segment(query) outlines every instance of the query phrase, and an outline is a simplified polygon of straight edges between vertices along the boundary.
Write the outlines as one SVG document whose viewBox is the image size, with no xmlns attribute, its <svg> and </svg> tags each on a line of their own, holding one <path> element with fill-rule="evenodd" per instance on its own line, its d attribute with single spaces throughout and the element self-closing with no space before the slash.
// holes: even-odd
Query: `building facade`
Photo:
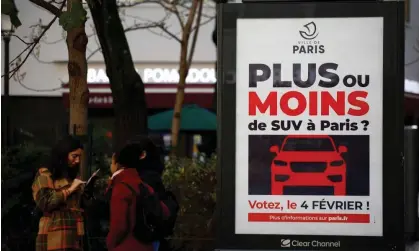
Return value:
<svg viewBox="0 0 419 251">
<path fill-rule="evenodd" d="M 42 132 L 61 131 L 60 125 L 67 121 L 68 94 L 67 51 L 62 28 L 56 22 L 46 34 L 43 40 L 14 77 L 10 81 L 11 110 L 13 127 L 36 135 Z M 126 33 L 132 56 L 138 71 L 145 83 L 146 100 L 151 113 L 173 108 L 176 90 L 179 77 L 177 72 L 180 53 L 180 43 L 158 28 L 150 28 L 131 31 Z M 205 7 L 194 56 L 185 91 L 185 103 L 193 103 L 205 108 L 211 108 L 213 104 L 213 96 L 216 79 L 215 71 L 216 51 L 212 38 L 215 22 L 215 7 L 212 1 L 207 1 Z M 89 17 L 85 28 L 89 37 L 88 50 L 88 59 L 89 113 L 92 121 L 111 130 L 113 113 L 111 92 L 103 58 L 99 50 L 99 45 L 95 37 L 92 21 Z M 419 124 L 419 15 L 412 10 L 419 10 L 419 0 L 406 0 L 405 81 L 405 98 L 406 124 Z M 163 20 L 171 33 L 180 36 L 180 27 L 175 16 L 168 16 L 159 5 L 143 4 L 134 7 L 126 8 L 121 14 L 125 27 L 152 25 Z M 46 25 L 53 17 L 46 11 L 37 7 L 28 1 L 15 1 L 19 10 L 19 16 L 23 25 L 16 30 L 16 35 L 27 41 L 40 32 L 36 24 Z M 13 36 L 10 45 L 10 58 L 13 59 L 26 48 L 26 44 Z"/>
<path fill-rule="evenodd" d="M 48 31 L 40 44 L 15 75 L 10 80 L 10 97 L 11 121 L 12 127 L 38 135 L 52 130 L 58 134 L 63 130 L 63 125 L 68 121 L 68 93 L 67 50 L 63 30 L 56 21 Z M 146 99 L 149 110 L 149 114 L 173 108 L 175 101 L 176 89 L 179 78 L 178 72 L 180 53 L 180 43 L 158 28 L 140 28 L 126 33 L 135 66 L 145 84 Z M 204 7 L 198 38 L 191 67 L 187 80 L 185 99 L 185 104 L 196 104 L 207 109 L 212 107 L 215 84 L 215 71 L 216 49 L 212 41 L 212 33 L 214 29 L 215 11 L 215 5 L 210 1 L 206 1 Z M 109 81 L 106 75 L 106 68 L 94 30 L 93 21 L 89 18 L 86 24 L 86 32 L 89 38 L 87 53 L 88 61 L 89 114 L 92 123 L 112 131 L 112 119 L 113 115 L 111 91 Z M 168 15 L 161 6 L 150 4 L 141 4 L 136 6 L 121 9 L 121 17 L 125 28 L 152 26 L 157 23 L 164 22 L 169 32 L 180 38 L 181 32 L 178 20 L 174 14 Z M 19 17 L 23 24 L 15 31 L 15 35 L 26 41 L 40 33 L 40 28 L 35 28 L 37 24 L 45 25 L 54 17 L 46 11 L 27 1 L 15 1 L 19 12 Z M 13 36 L 10 43 L 10 59 L 12 60 L 28 46 L 19 39 Z M 2 78 L 2 96 L 4 91 Z M 48 143 L 56 136 L 52 136 Z M 9 68 L 13 71 L 14 65 Z"/>
<path fill-rule="evenodd" d="M 410 125 L 419 125 L 419 15 L 417 10 L 419 10 L 419 0 L 405 0 L 406 7 L 405 18 L 406 22 L 405 29 L 405 116 L 405 124 Z"/>
</svg>

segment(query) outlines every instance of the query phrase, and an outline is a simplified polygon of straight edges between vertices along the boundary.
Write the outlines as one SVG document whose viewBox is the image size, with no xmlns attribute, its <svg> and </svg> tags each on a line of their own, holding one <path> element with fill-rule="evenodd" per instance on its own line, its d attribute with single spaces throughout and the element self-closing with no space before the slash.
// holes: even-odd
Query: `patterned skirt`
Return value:
<svg viewBox="0 0 419 251">
<path fill-rule="evenodd" d="M 82 235 L 79 240 L 75 240 L 74 246 L 72 247 L 57 247 L 53 249 L 51 249 L 51 245 L 48 250 L 48 235 L 46 234 L 38 234 L 37 238 L 36 239 L 36 246 L 35 250 L 38 251 L 83 251 L 83 240 Z M 53 240 L 55 243 L 55 241 L 58 243 L 62 243 L 62 241 L 60 240 Z"/>
</svg>

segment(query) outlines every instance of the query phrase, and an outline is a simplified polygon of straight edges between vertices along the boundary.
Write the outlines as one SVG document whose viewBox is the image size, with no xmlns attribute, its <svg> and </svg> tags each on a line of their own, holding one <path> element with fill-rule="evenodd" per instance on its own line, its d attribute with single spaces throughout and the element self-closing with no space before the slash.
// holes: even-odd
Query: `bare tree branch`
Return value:
<svg viewBox="0 0 419 251">
<path fill-rule="evenodd" d="M 193 27 L 192 30 L 193 31 L 194 31 L 207 24 L 216 18 L 215 17 L 214 15 L 213 17 L 211 17 L 206 20 L 196 24 L 197 25 Z M 203 16 L 202 14 L 201 16 Z"/>
<path fill-rule="evenodd" d="M 194 18 L 195 20 L 195 16 L 197 8 L 197 4 L 199 4 L 199 0 L 195 0 L 197 1 L 193 1 L 185 26 L 182 32 L 182 42 L 189 41 L 189 37 L 192 29 Z"/>
<path fill-rule="evenodd" d="M 94 56 L 97 52 L 101 51 L 101 47 L 100 46 L 94 50 L 88 55 L 86 59 L 87 61 L 91 59 L 90 58 Z"/>
<path fill-rule="evenodd" d="M 141 21 L 125 28 L 125 32 L 129 32 L 147 29 L 154 34 L 182 43 L 181 36 L 182 32 L 185 28 L 185 23 L 182 18 L 186 13 L 179 11 L 178 6 L 182 9 L 190 10 L 191 6 L 186 6 L 186 4 L 178 0 L 146 0 L 129 3 L 119 3 L 119 8 L 127 8 L 137 6 L 141 4 L 155 4 L 163 8 L 167 14 L 158 21 L 148 20 L 138 17 L 129 15 L 122 12 L 119 14 Z M 39 56 L 39 44 L 56 44 L 65 40 L 65 38 L 58 39 L 50 42 L 41 40 L 44 36 L 46 30 L 52 25 L 53 21 L 46 26 L 42 26 L 41 23 L 30 27 L 33 28 L 41 27 L 41 31 L 39 35 L 33 35 L 35 37 L 32 42 L 28 42 L 17 36 L 16 37 L 22 42 L 29 46 L 19 54 L 11 63 L 17 61 L 23 54 L 27 53 L 27 54 L 23 61 L 18 62 L 15 67 L 10 72 L 14 75 L 9 76 L 12 78 L 31 54 L 39 63 L 47 64 L 52 62 L 43 61 Z M 197 30 L 202 26 L 212 21 L 215 17 L 213 16 L 205 15 L 202 10 L 205 1 L 201 0 L 199 4 L 198 16 L 196 20 L 195 25 L 191 28 L 189 33 L 195 32 L 192 39 L 192 43 L 189 52 L 187 63 L 190 66 L 195 48 L 198 35 Z M 65 5 L 65 0 L 60 1 L 56 0 L 31 0 L 29 1 L 41 7 L 46 9 L 55 15 L 55 13 L 62 13 L 62 10 Z M 169 26 L 166 25 L 172 14 L 175 16 L 179 23 L 181 30 L 178 32 L 171 31 Z M 102 51 L 97 40 L 96 42 L 98 47 L 94 49 L 89 49 L 90 54 L 87 56 L 87 60 L 91 59 L 96 53 Z M 95 30 L 93 33 L 88 35 L 89 38 L 96 35 Z M 61 8 L 57 8 L 54 4 L 61 4 Z M 162 32 L 160 33 L 155 31 L 156 28 Z M 202 17 L 206 18 L 206 20 L 202 21 Z"/>
<path fill-rule="evenodd" d="M 160 0 L 162 1 L 156 0 L 158 1 L 152 1 L 156 3 L 157 3 L 165 9 L 173 13 L 177 19 L 182 30 L 184 29 L 185 25 L 183 21 L 180 13 L 177 7 L 177 2 L 179 1 L 174 1 L 170 2 L 167 0 Z"/>
<path fill-rule="evenodd" d="M 148 31 L 158 36 L 160 36 L 164 38 L 170 40 L 174 38 L 170 36 L 165 32 L 160 29 L 159 28 L 159 32 L 158 32 L 153 29 L 148 29 Z"/>
<path fill-rule="evenodd" d="M 181 112 L 184 100 L 186 79 L 188 75 L 189 68 L 188 59 L 188 52 L 189 40 L 197 9 L 202 1 L 203 0 L 193 0 L 186 23 L 182 31 L 182 36 L 180 46 L 179 75 L 179 82 L 178 82 L 174 108 L 172 121 L 171 134 L 172 141 L 171 143 L 172 149 L 172 154 L 175 154 L 178 144 L 178 137 L 180 128 Z"/>
<path fill-rule="evenodd" d="M 142 29 L 159 28 L 160 25 L 164 25 L 160 23 L 150 23 L 148 24 L 136 24 L 125 29 L 125 32 L 130 32 Z M 87 57 L 87 61 L 88 60 L 93 57 L 96 53 L 102 51 L 97 40 L 96 42 L 98 46 L 98 47 L 92 51 L 91 52 Z M 95 35 L 97 34 L 91 34 L 93 35 L 88 35 L 90 36 Z"/>
<path fill-rule="evenodd" d="M 62 81 L 60 81 L 61 83 L 59 87 L 48 89 L 35 89 L 28 86 L 24 84 L 22 80 L 23 80 L 24 76 L 23 77 L 19 77 L 17 78 L 17 82 L 25 89 L 34 92 L 49 92 L 61 90 L 63 87 L 64 82 Z"/>
<path fill-rule="evenodd" d="M 181 28 L 179 32 L 174 32 L 169 29 L 164 21 L 168 20 L 168 18 L 163 18 L 165 19 L 158 22 L 153 22 L 159 25 L 155 25 L 147 24 L 151 26 L 148 28 L 153 28 L 157 27 L 165 34 L 169 36 L 167 37 L 173 39 L 180 43 L 182 43 L 181 35 L 185 29 L 185 23 L 182 19 L 182 15 L 186 15 L 186 13 L 181 13 L 177 7 L 178 5 L 185 9 L 191 10 L 191 6 L 187 7 L 186 5 L 180 5 L 179 1 L 159 0 L 146 0 L 144 1 L 135 3 L 129 6 L 131 6 L 148 3 L 149 4 L 156 4 L 162 7 L 164 10 L 169 12 L 176 17 L 179 23 L 180 28 Z M 194 27 L 189 29 L 190 33 L 196 30 L 200 27 L 212 21 L 216 17 L 212 16 L 208 16 L 208 19 L 202 22 L 201 20 L 204 15 L 203 11 L 199 11 L 201 12 L 200 17 L 200 21 Z M 163 36 L 162 34 L 156 33 L 153 29 L 149 29 L 149 31 L 157 35 Z M 147 26 L 142 24 L 141 28 L 145 28 Z M 136 19 L 138 17 L 126 15 Z M 128 30 L 135 30 L 135 27 Z M 195 16 L 192 16 L 193 20 L 194 20 Z M 188 18 L 191 14 L 193 13 L 189 13 Z M 202 1 L 202 8 L 204 3 Z M 185 22 L 188 24 L 188 21 Z"/>
<path fill-rule="evenodd" d="M 10 35 L 13 37 L 15 37 L 23 43 L 27 45 L 31 44 L 29 43 L 31 42 L 27 42 L 18 36 L 14 34 Z"/>
<path fill-rule="evenodd" d="M 50 0 L 49 2 L 42 0 L 29 0 L 29 1 L 42 8 L 48 11 L 55 16 L 58 17 L 62 14 L 62 10 L 64 5 L 65 5 L 65 1 L 62 1 L 61 3 L 62 7 L 60 8 L 59 8 L 52 4 L 53 0 L 52 3 Z"/>
<path fill-rule="evenodd" d="M 416 39 L 416 45 L 415 43 L 412 47 L 414 51 L 415 50 L 418 54 L 419 52 L 419 37 L 417 38 Z M 405 66 L 409 66 L 417 63 L 418 61 L 419 63 L 419 55 L 418 57 L 410 62 L 406 63 L 405 62 Z M 407 28 L 411 28 L 413 27 L 409 27 Z"/>
<path fill-rule="evenodd" d="M 28 50 L 31 49 L 31 46 L 29 46 L 27 47 L 12 60 L 8 63 L 11 64 L 12 64 L 16 61 L 20 61 L 19 60 L 24 53 Z M 4 77 L 4 75 L 1 76 Z"/>
<path fill-rule="evenodd" d="M 182 43 L 181 39 L 178 37 L 168 29 L 167 28 L 164 24 L 162 24 L 157 27 L 162 30 L 165 33 L 175 40 L 180 43 Z"/>
<path fill-rule="evenodd" d="M 189 69 L 191 65 L 195 49 L 198 35 L 199 29 L 196 29 L 193 36 L 192 41 L 192 43 L 189 52 L 189 56 L 187 62 L 187 68 L 189 71 Z M 199 4 L 199 7 L 197 15 L 196 23 L 197 23 L 196 27 L 199 27 L 200 25 L 203 7 L 203 0 L 200 0 L 198 4 Z"/>
<path fill-rule="evenodd" d="M 134 25 L 129 27 L 123 30 L 125 30 L 125 32 L 128 32 L 142 29 L 157 28 L 162 25 L 165 25 L 162 23 L 151 23 L 147 24 L 134 24 Z"/>
<path fill-rule="evenodd" d="M 178 20 L 179 24 L 182 30 L 183 28 L 184 30 L 185 25 L 181 17 L 178 9 L 176 5 L 174 5 L 173 8 L 173 12 Z"/>
<path fill-rule="evenodd" d="M 141 4 L 154 4 L 158 5 L 164 9 L 165 11 L 169 12 L 174 15 L 177 19 L 177 20 L 182 31 L 185 27 L 185 23 L 182 18 L 183 15 L 187 15 L 191 7 L 177 0 L 169 1 L 171 0 L 146 0 L 142 1 L 129 4 L 125 4 L 122 6 L 126 7 L 130 7 L 137 6 Z M 203 11 L 201 15 L 201 16 L 206 18 L 209 20 L 206 20 L 201 23 L 193 28 L 192 30 L 194 30 L 199 26 L 205 25 L 206 24 L 212 21 L 215 17 L 214 15 L 206 15 Z M 171 33 L 169 34 L 165 31 L 168 30 L 166 26 L 163 27 L 167 29 L 161 29 L 172 38 L 174 34 L 177 38 L 181 31 L 178 33 L 169 32 Z M 139 17 L 128 15 L 124 15 L 132 18 L 136 19 Z M 185 10 L 186 11 L 179 11 L 178 6 Z M 161 22 L 163 21 L 159 21 L 157 22 Z"/>
<path fill-rule="evenodd" d="M 59 16 L 54 16 L 54 17 L 43 30 L 39 36 L 35 38 L 34 38 L 33 42 L 29 44 L 27 48 L 26 48 L 16 57 L 9 63 L 11 64 L 18 60 L 26 51 L 28 51 L 23 60 L 18 63 L 14 68 L 10 70 L 9 74 L 9 78 L 11 78 L 15 76 L 18 72 L 22 66 L 27 60 L 34 50 L 41 39 L 46 33 Z M 59 11 L 61 12 L 65 5 L 65 1 L 60 8 Z M 1 76 L 4 77 L 4 75 Z"/>
<path fill-rule="evenodd" d="M 188 2 L 181 2 L 178 4 L 176 5 L 186 10 L 187 12 L 191 7 L 186 4 Z M 206 18 L 212 18 L 215 16 L 211 15 L 211 16 L 204 13 L 202 13 L 202 16 Z M 207 7 L 209 7 L 208 5 Z"/>
<path fill-rule="evenodd" d="M 417 58 L 410 62 L 406 63 L 405 62 L 405 66 L 409 66 L 415 64 L 419 62 L 419 57 L 417 57 Z"/>
</svg>

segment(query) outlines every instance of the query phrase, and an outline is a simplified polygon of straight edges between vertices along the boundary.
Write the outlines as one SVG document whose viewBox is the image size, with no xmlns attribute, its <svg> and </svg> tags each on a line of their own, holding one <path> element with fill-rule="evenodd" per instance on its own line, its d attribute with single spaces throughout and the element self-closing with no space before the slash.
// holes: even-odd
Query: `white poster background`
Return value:
<svg viewBox="0 0 419 251">
<path fill-rule="evenodd" d="M 236 175 L 235 228 L 236 234 L 333 235 L 358 236 L 382 236 L 383 213 L 382 208 L 382 121 L 383 113 L 382 107 L 383 83 L 383 20 L 380 16 L 376 18 L 316 18 L 264 19 L 237 19 L 237 76 L 236 99 Z M 309 196 L 269 195 L 248 195 L 248 138 L 250 134 L 260 135 L 313 134 L 346 135 L 370 135 L 370 196 Z M 334 112 L 329 116 L 309 116 L 307 111 L 296 117 L 289 117 L 282 113 L 278 116 L 269 116 L 269 113 L 252 116 L 248 116 L 248 93 L 250 89 L 257 92 L 262 101 L 270 91 L 277 91 L 282 88 L 272 88 L 272 75 L 269 80 L 259 83 L 257 88 L 249 88 L 248 69 L 250 63 L 262 63 L 271 67 L 275 63 L 282 63 L 282 80 L 292 80 L 292 63 L 302 63 L 302 80 L 307 78 L 307 63 L 314 63 L 318 65 L 327 62 L 333 62 L 339 65 L 337 72 L 340 78 L 340 83 L 334 88 L 320 88 L 315 84 L 310 88 L 294 88 L 305 95 L 310 91 L 328 91 L 333 94 L 339 91 L 348 91 L 363 90 L 369 92 L 367 99 L 370 109 L 368 115 L 360 117 L 350 116 L 337 116 Z M 347 213 L 371 213 L 371 222 L 367 224 L 353 223 L 310 223 L 278 222 L 248 222 L 248 212 L 260 212 L 260 210 L 250 209 L 248 200 L 286 201 L 288 199 L 301 204 L 305 199 L 308 203 L 314 200 L 352 200 L 369 201 L 369 211 L 351 211 Z M 370 121 L 367 131 L 307 131 L 305 125 L 298 131 L 270 131 L 270 122 L 275 119 L 286 120 L 313 120 L 317 125 L 320 120 L 325 119 L 338 122 L 343 121 L 348 118 L 352 121 L 359 122 L 365 119 Z M 315 40 L 324 45 L 325 53 L 321 54 L 293 54 L 292 46 L 303 40 L 298 32 L 304 29 L 304 25 L 312 21 L 316 23 L 318 34 Z M 345 87 L 342 83 L 343 76 L 349 74 L 370 74 L 370 85 L 364 89 L 358 86 L 350 88 Z M 266 131 L 249 131 L 248 124 L 255 119 L 263 120 L 268 126 Z M 317 213 L 313 210 L 300 210 L 276 212 L 281 213 L 294 212 Z M 345 213 L 345 211 L 324 210 L 323 213 Z M 263 210 L 263 212 L 275 212 L 275 210 Z M 316 82 L 320 79 L 318 75 Z"/>
</svg>

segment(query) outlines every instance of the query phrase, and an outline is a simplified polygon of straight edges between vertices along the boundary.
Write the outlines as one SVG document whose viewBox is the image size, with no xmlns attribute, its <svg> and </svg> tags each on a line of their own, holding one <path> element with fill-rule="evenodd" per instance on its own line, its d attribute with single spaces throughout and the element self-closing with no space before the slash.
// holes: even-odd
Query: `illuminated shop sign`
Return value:
<svg viewBox="0 0 419 251">
<path fill-rule="evenodd" d="M 142 77 L 145 83 L 169 83 L 175 84 L 179 82 L 179 78 L 178 69 L 172 68 L 146 68 L 142 69 L 136 69 Z M 216 82 L 215 68 L 191 68 L 187 77 L 186 80 L 187 83 L 193 83 L 212 84 Z M 109 80 L 106 74 L 106 70 L 102 68 L 89 68 L 87 77 L 88 83 L 109 83 Z"/>
</svg>

